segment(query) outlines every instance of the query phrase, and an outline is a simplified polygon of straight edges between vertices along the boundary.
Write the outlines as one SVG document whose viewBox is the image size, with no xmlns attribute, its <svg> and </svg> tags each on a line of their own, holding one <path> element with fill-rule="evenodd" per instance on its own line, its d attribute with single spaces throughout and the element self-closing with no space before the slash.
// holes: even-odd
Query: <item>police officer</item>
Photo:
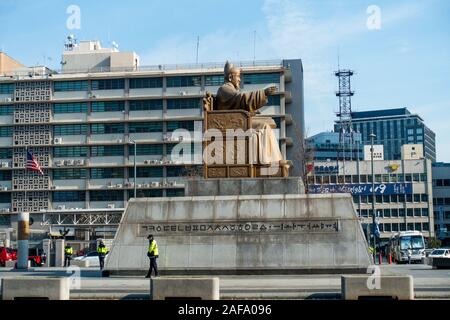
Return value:
<svg viewBox="0 0 450 320">
<path fill-rule="evenodd" d="M 158 275 L 157 263 L 156 259 L 159 257 L 158 246 L 156 240 L 154 240 L 153 235 L 149 235 L 147 238 L 149 241 L 149 243 L 147 255 L 148 256 L 150 261 L 150 265 L 146 278 L 151 278 L 152 269 L 154 269 L 156 278 Z"/>
<path fill-rule="evenodd" d="M 108 251 L 107 252 L 107 248 L 104 244 L 101 240 L 97 249 L 98 255 L 99 256 L 100 270 L 103 270 L 104 266 L 104 260 L 106 255 Z"/>
<path fill-rule="evenodd" d="M 69 266 L 70 266 L 70 263 L 73 252 L 73 249 L 68 243 L 65 247 L 64 251 L 65 255 L 64 263 L 64 267 Z"/>
</svg>

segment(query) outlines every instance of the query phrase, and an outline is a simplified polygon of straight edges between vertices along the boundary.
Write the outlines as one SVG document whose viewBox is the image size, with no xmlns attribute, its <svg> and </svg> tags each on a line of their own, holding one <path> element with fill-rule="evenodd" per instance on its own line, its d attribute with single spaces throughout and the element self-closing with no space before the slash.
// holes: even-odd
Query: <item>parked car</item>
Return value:
<svg viewBox="0 0 450 320">
<path fill-rule="evenodd" d="M 100 265 L 99 261 L 98 252 L 94 251 L 88 253 L 83 256 L 73 258 L 75 259 L 73 260 L 83 261 L 87 261 L 89 262 L 89 266 L 94 267 L 99 267 Z M 109 252 L 108 251 L 106 256 L 107 256 Z"/>
<path fill-rule="evenodd" d="M 450 248 L 440 248 L 438 249 L 433 250 L 429 256 L 431 258 L 450 258 Z"/>
<path fill-rule="evenodd" d="M 7 261 L 11 260 L 15 260 L 17 259 L 13 249 L 5 247 L 0 247 L 0 266 L 3 267 L 5 266 L 6 262 Z"/>
</svg>

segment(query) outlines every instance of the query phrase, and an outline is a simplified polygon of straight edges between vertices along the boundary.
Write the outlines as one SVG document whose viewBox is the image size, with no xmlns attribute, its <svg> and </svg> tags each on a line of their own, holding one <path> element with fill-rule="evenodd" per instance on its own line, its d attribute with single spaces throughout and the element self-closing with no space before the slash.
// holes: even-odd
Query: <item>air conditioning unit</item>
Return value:
<svg viewBox="0 0 450 320">
<path fill-rule="evenodd" d="M 116 188 L 123 188 L 123 185 L 121 184 L 116 184 Z"/>
<path fill-rule="evenodd" d="M 75 163 L 76 165 L 80 165 L 80 166 L 84 165 L 84 160 L 76 160 Z"/>
<path fill-rule="evenodd" d="M 59 167 L 63 165 L 64 165 L 64 161 L 60 160 L 56 161 L 55 160 L 55 165 Z"/>
<path fill-rule="evenodd" d="M 183 138 L 183 136 L 179 136 L 178 139 L 178 141 L 183 141 L 184 136 Z"/>
<path fill-rule="evenodd" d="M 55 190 L 57 188 L 55 187 L 57 186 L 53 185 L 52 184 L 51 189 Z"/>
<path fill-rule="evenodd" d="M 115 208 L 115 204 L 113 203 L 109 203 L 108 205 L 107 203 L 107 208 L 110 209 L 114 209 Z"/>
<path fill-rule="evenodd" d="M 137 188 L 142 188 L 142 184 L 137 184 Z"/>
<path fill-rule="evenodd" d="M 156 164 L 159 162 L 156 160 L 150 160 L 150 164 Z"/>
<path fill-rule="evenodd" d="M 74 166 L 75 162 L 74 160 L 66 160 L 65 163 L 66 166 Z"/>
<path fill-rule="evenodd" d="M 144 164 L 150 164 L 150 160 L 144 160 Z"/>
<path fill-rule="evenodd" d="M 179 94 L 183 96 L 187 95 L 187 92 L 185 91 L 180 91 Z"/>
<path fill-rule="evenodd" d="M 168 183 L 172 186 L 176 186 L 177 185 L 176 181 L 172 181 Z"/>
<path fill-rule="evenodd" d="M 12 102 L 12 98 L 5 98 L 4 101 L 7 102 Z"/>
<path fill-rule="evenodd" d="M 54 144 L 61 144 L 62 142 L 62 138 L 60 137 L 56 138 L 54 138 Z"/>
<path fill-rule="evenodd" d="M 118 143 L 122 143 L 122 139 L 117 139 L 116 142 Z"/>
<path fill-rule="evenodd" d="M 152 182 L 151 185 L 151 187 L 159 187 L 160 183 L 158 182 Z"/>
<path fill-rule="evenodd" d="M 7 191 L 8 189 L 8 187 L 2 187 L 3 192 L 4 191 Z"/>
<path fill-rule="evenodd" d="M 1 164 L 3 168 L 5 168 L 9 167 L 9 163 L 7 162 L 2 162 Z"/>
<path fill-rule="evenodd" d="M 66 206 L 64 205 L 58 205 L 57 208 L 57 210 L 65 210 L 66 208 Z"/>
<path fill-rule="evenodd" d="M 159 159 L 158 164 L 162 165 L 164 163 L 161 159 L 160 161 Z"/>
</svg>

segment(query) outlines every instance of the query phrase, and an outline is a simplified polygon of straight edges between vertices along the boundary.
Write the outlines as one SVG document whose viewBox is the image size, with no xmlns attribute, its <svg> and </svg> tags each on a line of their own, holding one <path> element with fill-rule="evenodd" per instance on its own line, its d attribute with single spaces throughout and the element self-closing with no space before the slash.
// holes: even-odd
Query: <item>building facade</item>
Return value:
<svg viewBox="0 0 450 320">
<path fill-rule="evenodd" d="M 426 126 L 423 119 L 418 114 L 413 114 L 406 108 L 398 108 L 396 109 L 376 110 L 372 111 L 352 112 L 352 122 L 353 130 L 361 134 L 362 144 L 367 145 L 371 143 L 370 134 L 373 132 L 376 136 L 374 143 L 384 145 L 384 155 L 386 160 L 401 160 L 401 146 L 405 144 L 422 144 L 425 157 L 433 162 L 437 161 L 436 160 L 435 133 Z M 340 126 L 339 121 L 335 121 L 335 132 L 339 132 Z"/>
<path fill-rule="evenodd" d="M 354 133 L 352 143 L 346 143 L 344 146 L 340 141 L 340 134 L 337 132 L 321 132 L 306 139 L 306 148 L 307 152 L 310 156 L 311 160 L 318 161 L 329 161 L 346 160 L 350 161 L 353 160 L 363 160 L 363 146 L 360 133 Z"/>
<path fill-rule="evenodd" d="M 436 237 L 442 240 L 445 246 L 450 246 L 450 163 L 445 163 L 439 162 L 433 164 L 433 197 L 434 211 L 435 223 Z"/>
<path fill-rule="evenodd" d="M 113 236 L 127 202 L 134 194 L 134 182 L 136 181 L 137 197 L 183 196 L 185 177 L 201 174 L 202 138 L 194 133 L 201 132 L 203 119 L 202 100 L 206 91 L 214 93 L 223 82 L 223 63 L 199 65 L 139 67 L 137 56 L 133 53 L 118 54 L 116 49 L 103 49 L 97 41 L 68 46 L 63 56 L 63 70 L 59 74 L 44 68 L 37 72 L 12 73 L 0 78 L 0 223 L 5 226 L 13 225 L 15 213 L 29 210 L 37 228 L 65 226 L 75 228 L 76 238 L 85 238 L 87 228 Z M 303 80 L 301 60 L 259 61 L 235 64 L 242 68 L 242 91 L 261 89 L 270 84 L 278 85 L 278 94 L 270 97 L 268 105 L 261 109 L 262 114 L 273 117 L 277 124 L 280 148 L 283 156 L 294 161 L 294 170 L 298 171 L 302 168 L 293 155 L 298 147 L 298 139 L 288 133 L 299 132 L 303 138 L 303 91 Z M 44 171 L 44 176 L 25 170 L 25 148 L 33 152 Z M 174 160 L 172 154 L 182 144 L 185 162 Z M 180 128 L 189 135 L 183 139 L 173 134 Z M 136 163 L 136 179 L 133 174 Z"/>
<path fill-rule="evenodd" d="M 411 230 L 421 231 L 425 237 L 433 237 L 434 235 L 431 161 L 427 159 L 420 159 L 416 160 L 382 160 L 374 161 L 375 193 L 375 211 L 379 220 L 380 238 L 384 244 L 395 232 Z M 310 193 L 352 193 L 354 205 L 360 218 L 366 235 L 370 233 L 370 227 L 373 215 L 372 206 L 372 176 L 371 161 L 353 161 L 345 163 L 345 169 L 342 162 L 315 162 L 313 171 L 308 177 L 308 189 Z"/>
</svg>

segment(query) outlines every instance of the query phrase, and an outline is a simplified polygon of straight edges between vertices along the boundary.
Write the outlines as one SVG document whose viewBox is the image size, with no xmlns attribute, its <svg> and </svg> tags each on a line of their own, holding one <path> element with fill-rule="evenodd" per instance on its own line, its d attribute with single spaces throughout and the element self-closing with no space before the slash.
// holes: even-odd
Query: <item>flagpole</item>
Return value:
<svg viewBox="0 0 450 320">
<path fill-rule="evenodd" d="M 28 147 L 26 144 L 25 149 L 25 176 L 27 173 L 27 167 L 28 151 Z M 25 193 L 24 198 L 25 196 L 25 202 L 28 209 L 27 189 L 27 187 L 28 186 L 24 185 L 24 189 Z"/>
</svg>

